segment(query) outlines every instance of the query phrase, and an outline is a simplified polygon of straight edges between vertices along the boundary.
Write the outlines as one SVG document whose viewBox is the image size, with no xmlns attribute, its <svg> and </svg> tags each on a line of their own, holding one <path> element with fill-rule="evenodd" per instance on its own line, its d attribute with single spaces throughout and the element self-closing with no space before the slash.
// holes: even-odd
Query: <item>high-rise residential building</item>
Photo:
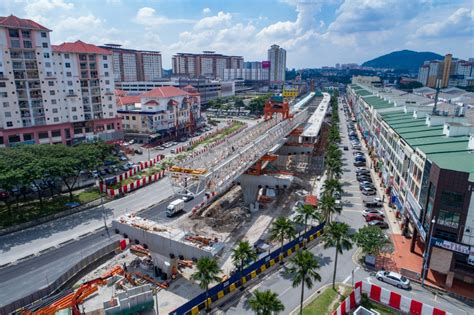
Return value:
<svg viewBox="0 0 474 315">
<path fill-rule="evenodd" d="M 427 85 L 429 87 L 436 88 L 438 80 L 442 78 L 443 70 L 443 63 L 444 62 L 435 60 L 436 61 L 431 61 L 429 64 L 429 75 Z"/>
<path fill-rule="evenodd" d="M 223 80 L 233 80 L 240 79 L 250 81 L 269 81 L 269 68 L 265 66 L 265 63 L 256 61 L 252 62 L 244 62 L 244 69 L 224 69 L 224 75 Z"/>
<path fill-rule="evenodd" d="M 418 82 L 419 82 L 425 86 L 426 86 L 428 82 L 430 66 L 428 65 L 423 65 L 419 68 L 418 77 Z"/>
<path fill-rule="evenodd" d="M 239 56 L 228 56 L 216 53 L 212 51 L 205 51 L 201 54 L 183 53 L 178 53 L 172 57 L 172 64 L 173 74 L 176 75 L 194 78 L 202 76 L 209 78 L 223 79 L 224 75 L 224 69 L 243 69 L 243 57 Z"/>
<path fill-rule="evenodd" d="M 79 141 L 100 137 L 105 140 L 111 140 L 121 136 L 121 119 L 116 115 L 112 62 L 110 53 L 93 45 L 80 42 L 62 44 L 58 46 L 51 46 L 49 34 L 50 30 L 33 21 L 11 15 L 7 17 L 0 17 L 0 146 L 8 146 L 20 143 L 55 143 L 72 144 Z"/>
<path fill-rule="evenodd" d="M 155 81 L 162 78 L 162 57 L 160 51 L 150 51 L 129 49 L 121 48 L 121 45 L 111 44 L 107 44 L 99 47 L 112 51 L 113 55 L 114 81 L 119 82 Z"/>
<path fill-rule="evenodd" d="M 448 86 L 449 78 L 451 74 L 452 62 L 452 54 L 446 54 L 444 60 L 443 65 L 443 69 L 441 87 L 443 87 L 444 88 Z"/>
<path fill-rule="evenodd" d="M 285 79 L 286 63 L 286 50 L 277 45 L 273 44 L 268 51 L 268 59 L 270 62 L 270 70 L 269 79 L 271 83 L 280 84 L 284 83 Z"/>
</svg>

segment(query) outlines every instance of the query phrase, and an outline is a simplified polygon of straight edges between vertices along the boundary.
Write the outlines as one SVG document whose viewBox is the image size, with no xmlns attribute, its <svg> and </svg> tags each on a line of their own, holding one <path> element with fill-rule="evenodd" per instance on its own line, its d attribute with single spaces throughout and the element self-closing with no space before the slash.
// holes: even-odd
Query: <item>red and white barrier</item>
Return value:
<svg viewBox="0 0 474 315">
<path fill-rule="evenodd" d="M 163 170 L 158 173 L 149 176 L 145 176 L 133 182 L 126 185 L 124 185 L 116 189 L 108 188 L 107 186 L 106 190 L 106 194 L 109 196 L 113 197 L 117 196 L 121 194 L 124 194 L 129 192 L 147 185 L 150 183 L 157 181 L 165 176 L 165 171 Z M 103 191 L 105 184 L 101 183 L 99 183 L 101 191 Z"/>
<path fill-rule="evenodd" d="M 348 314 L 356 308 L 359 304 L 361 300 L 361 289 L 356 287 L 350 294 L 339 306 L 333 313 L 333 315 L 344 315 Z"/>
<path fill-rule="evenodd" d="M 364 293 L 372 300 L 378 303 L 407 314 L 414 315 L 450 315 L 452 314 L 445 311 L 423 303 L 408 297 L 374 284 L 360 281 L 355 284 L 355 288 L 351 293 L 338 307 L 333 313 L 332 315 L 347 315 L 357 307 L 361 300 L 361 294 Z"/>
</svg>

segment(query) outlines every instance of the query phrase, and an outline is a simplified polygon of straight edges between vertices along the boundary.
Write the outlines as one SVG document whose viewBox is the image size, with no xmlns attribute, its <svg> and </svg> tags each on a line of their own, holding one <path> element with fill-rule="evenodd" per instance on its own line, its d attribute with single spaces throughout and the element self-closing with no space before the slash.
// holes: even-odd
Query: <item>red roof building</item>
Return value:
<svg viewBox="0 0 474 315">
<path fill-rule="evenodd" d="M 132 105 L 133 105 L 136 103 L 140 103 L 140 96 L 131 96 L 125 95 L 123 96 L 117 97 L 117 106 Z"/>
<path fill-rule="evenodd" d="M 94 54 L 111 55 L 112 53 L 111 51 L 101 48 L 92 44 L 85 43 L 79 40 L 75 42 L 66 42 L 59 45 L 53 45 L 52 47 L 54 52 L 71 53 L 85 53 Z"/>
<path fill-rule="evenodd" d="M 9 28 L 30 29 L 44 31 L 52 31 L 47 28 L 31 20 L 27 19 L 22 19 L 12 15 L 9 16 L 5 17 L 0 17 L 0 26 L 6 27 Z"/>
<path fill-rule="evenodd" d="M 185 96 L 189 95 L 189 93 L 185 91 L 175 87 L 171 86 L 166 86 L 162 87 L 159 87 L 151 90 L 140 95 L 142 97 L 149 97 L 167 98 L 179 96 Z"/>
</svg>

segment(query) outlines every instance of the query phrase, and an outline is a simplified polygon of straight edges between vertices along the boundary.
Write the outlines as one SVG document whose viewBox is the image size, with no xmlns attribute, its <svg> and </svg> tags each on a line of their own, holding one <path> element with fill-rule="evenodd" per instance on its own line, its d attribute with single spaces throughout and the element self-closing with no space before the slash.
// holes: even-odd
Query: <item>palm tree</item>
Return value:
<svg viewBox="0 0 474 315">
<path fill-rule="evenodd" d="M 323 234 L 324 248 L 335 247 L 336 251 L 335 255 L 335 259 L 333 277 L 333 289 L 335 289 L 335 281 L 337 266 L 338 254 L 342 254 L 344 250 L 350 250 L 352 247 L 352 241 L 351 236 L 349 233 L 350 228 L 348 224 L 339 222 L 333 222 L 326 225 L 325 230 Z"/>
<path fill-rule="evenodd" d="M 242 241 L 238 243 L 238 245 L 232 251 L 232 258 L 235 266 L 236 265 L 238 264 L 241 279 L 242 277 L 242 273 L 245 263 L 250 260 L 254 262 L 257 258 L 257 255 L 256 250 L 252 247 L 248 241 Z"/>
<path fill-rule="evenodd" d="M 295 217 L 295 222 L 304 225 L 304 233 L 306 233 L 307 232 L 308 222 L 310 219 L 320 220 L 321 218 L 319 213 L 317 212 L 315 207 L 311 205 L 305 204 L 304 205 L 300 205 L 296 210 L 297 214 Z"/>
<path fill-rule="evenodd" d="M 247 301 L 251 309 L 258 315 L 269 315 L 276 314 L 284 310 L 284 306 L 282 302 L 278 299 L 278 295 L 270 290 L 260 291 L 256 290 L 253 294 Z"/>
<path fill-rule="evenodd" d="M 196 272 L 192 274 L 191 278 L 194 280 L 199 281 L 199 286 L 206 291 L 206 309 L 209 310 L 211 306 L 208 303 L 209 295 L 208 297 L 209 284 L 214 281 L 218 282 L 222 279 L 218 275 L 221 271 L 216 260 L 212 258 L 208 257 L 203 257 L 198 260 L 196 264 L 196 268 L 197 268 Z"/>
<path fill-rule="evenodd" d="M 341 184 L 339 180 L 334 178 L 335 179 L 327 179 L 324 184 L 323 188 L 325 193 L 326 193 L 331 196 L 333 196 L 335 192 L 342 193 L 342 188 Z"/>
<path fill-rule="evenodd" d="M 293 238 L 296 234 L 295 228 L 292 221 L 287 218 L 283 217 L 279 217 L 272 223 L 270 231 L 272 241 L 273 240 L 279 240 L 281 244 L 280 251 L 280 256 L 283 249 L 284 240 L 285 238 L 290 239 L 288 238 Z"/>
<path fill-rule="evenodd" d="M 340 159 L 329 159 L 326 161 L 326 165 L 328 170 L 328 177 L 331 178 L 335 178 L 340 177 L 341 174 L 342 176 L 342 163 Z"/>
<path fill-rule="evenodd" d="M 312 288 L 314 281 L 321 281 L 321 276 L 315 271 L 320 268 L 318 262 L 312 253 L 306 250 L 296 252 L 296 255 L 290 259 L 290 264 L 289 272 L 293 277 L 292 287 L 296 287 L 301 284 L 300 311 L 301 315 L 303 311 L 304 289 L 305 285 L 310 289 Z"/>
<path fill-rule="evenodd" d="M 341 209 L 336 207 L 335 198 L 332 196 L 324 193 L 318 203 L 318 207 L 325 222 L 330 223 L 332 218 L 333 214 L 338 213 L 340 213 Z"/>
</svg>

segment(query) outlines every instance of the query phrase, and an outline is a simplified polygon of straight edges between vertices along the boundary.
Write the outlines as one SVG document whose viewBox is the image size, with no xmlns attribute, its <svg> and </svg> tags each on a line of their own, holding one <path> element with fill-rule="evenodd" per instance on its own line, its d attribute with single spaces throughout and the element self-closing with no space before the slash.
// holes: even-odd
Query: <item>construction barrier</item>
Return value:
<svg viewBox="0 0 474 315">
<path fill-rule="evenodd" d="M 356 308 L 360 302 L 362 293 L 367 294 L 368 298 L 378 303 L 386 306 L 403 313 L 413 315 L 450 315 L 452 314 L 443 310 L 418 301 L 385 288 L 366 282 L 360 281 L 355 284 L 355 288 L 351 293 L 339 306 L 333 313 L 333 315 L 344 315 L 348 314 Z"/>
<path fill-rule="evenodd" d="M 103 186 L 100 187 L 101 191 L 106 193 L 108 196 L 112 197 L 119 196 L 140 188 L 149 184 L 150 183 L 157 181 L 165 176 L 165 170 L 163 170 L 155 174 L 149 176 L 145 176 L 141 178 L 136 180 L 133 182 L 115 189 L 109 188 L 107 187 L 105 191 L 104 190 Z M 100 185 L 102 184 L 101 182 Z"/>
<path fill-rule="evenodd" d="M 206 307 L 206 301 L 213 303 L 222 298 L 226 295 L 234 291 L 247 282 L 255 278 L 260 274 L 280 261 L 303 247 L 304 241 L 312 241 L 320 236 L 324 227 L 324 222 L 316 227 L 311 228 L 309 231 L 260 259 L 249 266 L 243 269 L 242 273 L 238 272 L 226 280 L 209 289 L 208 295 L 204 292 L 194 298 L 172 312 L 168 315 L 193 315 L 197 314 Z"/>
</svg>

